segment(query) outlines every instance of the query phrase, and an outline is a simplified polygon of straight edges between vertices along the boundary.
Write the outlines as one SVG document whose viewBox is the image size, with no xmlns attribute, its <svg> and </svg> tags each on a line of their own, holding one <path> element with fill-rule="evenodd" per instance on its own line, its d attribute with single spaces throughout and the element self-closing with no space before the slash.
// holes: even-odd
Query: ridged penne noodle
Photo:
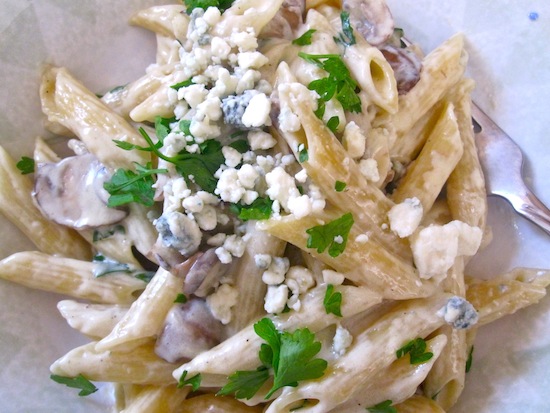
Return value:
<svg viewBox="0 0 550 413">
<path fill-rule="evenodd" d="M 351 398 L 345 403 L 330 411 L 333 413 L 341 412 L 352 413 L 363 413 L 365 409 L 376 405 L 387 400 L 391 400 L 394 405 L 407 400 L 413 396 L 430 371 L 435 361 L 439 359 L 442 351 L 447 341 L 445 335 L 439 335 L 431 339 L 426 341 L 427 350 L 433 354 L 432 358 L 426 362 L 419 365 L 412 365 L 407 357 L 403 357 L 395 361 L 386 368 L 378 372 L 370 378 L 366 386 L 362 388 Z"/>
<path fill-rule="evenodd" d="M 466 297 L 474 306 L 478 310 L 480 318 L 478 324 L 480 326 L 496 320 L 507 314 L 513 314 L 518 310 L 533 304 L 541 300 L 546 294 L 546 288 L 550 283 L 550 272 L 547 270 L 523 268 L 518 268 L 510 272 L 488 280 L 481 280 L 467 277 L 467 286 Z"/>
<path fill-rule="evenodd" d="M 109 351 L 97 351 L 94 341 L 70 351 L 51 365 L 50 370 L 53 374 L 68 377 L 75 377 L 80 374 L 92 381 L 113 382 L 162 386 L 173 384 L 174 380 L 171 373 L 175 366 L 159 358 L 154 352 L 154 343 L 144 344 L 127 352 Z"/>
<path fill-rule="evenodd" d="M 137 151 L 128 151 L 117 147 L 112 141 L 114 139 L 143 146 L 147 145 L 141 135 L 122 118 L 107 107 L 96 96 L 70 75 L 66 69 L 49 67 L 44 72 L 40 92 L 43 110 L 50 121 L 59 123 L 71 130 L 82 140 L 88 149 L 92 153 L 99 159 L 101 163 L 110 168 L 133 168 L 134 161 L 145 165 L 150 157 L 147 152 Z"/>
<path fill-rule="evenodd" d="M 120 348 L 127 349 L 140 342 L 145 338 L 153 338 L 161 332 L 165 318 L 168 312 L 173 305 L 177 296 L 182 290 L 182 281 L 164 269 L 160 268 L 139 297 L 132 305 L 129 310 L 114 328 L 111 333 L 101 340 L 96 345 L 98 351 L 105 351 Z"/>
<path fill-rule="evenodd" d="M 107 336 L 128 311 L 129 306 L 117 305 L 95 304 L 83 303 L 70 300 L 63 300 L 58 302 L 57 307 L 61 315 L 71 327 L 93 339 L 97 340 Z"/>
<path fill-rule="evenodd" d="M 403 202 L 405 199 L 415 197 L 419 199 L 424 211 L 429 211 L 442 189 L 445 183 L 463 154 L 463 145 L 459 131 L 453 105 L 449 105 L 436 125 L 418 157 L 409 168 L 404 177 L 400 180 L 396 189 L 392 194 L 392 198 L 396 203 Z"/>
<path fill-rule="evenodd" d="M 445 413 L 444 409 L 439 406 L 436 402 L 426 397 L 418 395 L 416 395 L 403 402 L 396 405 L 395 407 L 399 413 Z"/>
<path fill-rule="evenodd" d="M 262 0 L 236 0 L 229 9 L 224 12 L 220 21 L 212 30 L 212 34 L 216 36 L 229 36 L 233 29 L 246 30 L 250 27 L 254 29 L 255 36 L 259 35 L 262 30 L 276 14 L 284 0 L 274 0 L 270 1 Z"/>
<path fill-rule="evenodd" d="M 126 407 L 119 413 L 177 413 L 181 412 L 182 404 L 191 390 L 188 386 L 179 389 L 175 384 L 166 386 L 146 386 L 130 400 L 126 402 Z"/>
<path fill-rule="evenodd" d="M 179 378 L 184 371 L 188 371 L 189 377 L 201 372 L 203 386 L 208 387 L 220 387 L 224 385 L 228 375 L 238 370 L 255 369 L 258 365 L 259 361 L 257 357 L 262 341 L 255 333 L 252 325 L 249 325 L 214 348 L 198 355 L 191 361 L 180 366 L 174 373 L 174 377 Z M 326 290 L 326 285 L 322 285 L 315 288 L 302 298 L 301 310 L 274 317 L 274 324 L 281 330 L 293 330 L 307 326 L 313 332 L 317 332 L 338 321 L 337 317 L 332 314 L 327 314 L 323 306 L 323 300 Z M 382 297 L 364 288 L 345 286 L 336 286 L 335 290 L 341 292 L 343 296 L 341 310 L 344 319 L 371 308 L 382 301 Z"/>
<path fill-rule="evenodd" d="M 236 412 L 243 413 L 260 413 L 264 410 L 260 407 L 256 407 L 248 406 L 230 397 L 218 396 L 210 394 L 205 394 L 189 398 L 182 403 L 178 412 L 179 413 L 213 412 L 218 413 L 232 413 Z"/>
<path fill-rule="evenodd" d="M 185 12 L 186 6 L 177 4 L 179 5 L 169 5 L 155 6 L 138 11 L 131 16 L 129 22 L 134 25 L 139 26 L 156 33 L 173 39 L 184 40 L 186 36 L 189 23 L 189 17 Z"/>
<path fill-rule="evenodd" d="M 394 149 L 406 144 L 401 138 L 419 119 L 429 111 L 462 76 L 466 67 L 467 56 L 464 50 L 464 40 L 462 35 L 455 35 L 425 57 L 419 82 L 405 95 L 399 97 L 399 111 L 394 115 L 392 122 L 396 129 L 397 139 L 391 153 L 398 153 L 406 157 L 406 151 Z"/>
<path fill-rule="evenodd" d="M 33 154 L 33 159 L 35 160 L 35 164 L 45 163 L 50 162 L 55 163 L 61 160 L 61 159 L 41 137 L 37 137 L 35 141 L 35 148 Z"/>
<path fill-rule="evenodd" d="M 43 253 L 31 251 L 16 253 L 0 261 L 0 278 L 8 280 L 31 288 L 68 295 L 75 298 L 86 299 L 97 303 L 114 304 L 128 304 L 133 302 L 138 294 L 144 289 L 146 284 L 142 281 L 128 274 L 110 274 L 106 276 L 98 277 L 94 276 L 95 263 L 48 255 Z"/>
<path fill-rule="evenodd" d="M 38 249 L 48 254 L 55 254 L 85 260 L 91 258 L 91 250 L 88 244 L 73 230 L 46 219 L 34 204 L 31 194 L 33 190 L 33 185 L 31 179 L 20 172 L 16 167 L 16 163 L 0 145 L 0 186 L 3 190 L 0 194 L 0 212 L 13 223 L 36 245 Z"/>
<path fill-rule="evenodd" d="M 302 400 L 314 400 L 318 402 L 311 407 L 307 406 L 303 408 L 303 412 L 312 413 L 325 412 L 348 400 L 367 383 L 372 376 L 383 370 L 396 360 L 396 351 L 406 343 L 414 338 L 426 336 L 443 324 L 444 320 L 435 313 L 446 303 L 447 295 L 436 295 L 426 299 L 413 300 L 400 304 L 362 333 L 356 337 L 345 355 L 336 360 L 331 367 L 332 374 L 324 376 L 317 380 L 303 382 L 299 387 L 294 388 L 288 387 L 284 389 L 281 395 L 277 397 L 267 409 L 266 413 L 284 411 Z"/>
<path fill-rule="evenodd" d="M 258 268 L 255 262 L 255 256 L 258 254 L 270 254 L 273 256 L 283 256 L 285 245 L 283 241 L 268 234 L 255 229 L 255 222 L 249 222 L 247 233 L 251 234 L 254 240 L 253 242 L 247 244 L 243 255 L 231 269 L 231 272 L 234 276 L 234 286 L 239 292 L 239 311 L 234 312 L 233 316 L 226 329 L 230 335 L 234 334 L 252 322 L 260 318 L 265 314 L 264 305 L 264 298 L 267 290 L 267 286 L 262 280 L 262 274 L 265 269 Z"/>
<path fill-rule="evenodd" d="M 477 226 L 484 230 L 486 225 L 487 213 L 487 201 L 485 183 L 475 143 L 471 119 L 470 100 L 470 91 L 473 87 L 473 81 L 463 80 L 456 86 L 458 90 L 453 98 L 458 127 L 463 145 L 463 155 L 453 171 L 449 177 L 446 187 L 448 203 L 454 218 L 473 226 Z"/>
<path fill-rule="evenodd" d="M 387 298 L 400 299 L 417 297 L 430 294 L 430 287 L 420 281 L 413 267 L 396 258 L 377 242 L 369 238 L 365 240 L 360 237 L 362 233 L 354 224 L 350 230 L 345 250 L 335 258 L 325 252 L 320 253 L 315 249 L 307 249 L 308 229 L 331 221 L 340 218 L 338 211 L 330 210 L 325 210 L 324 214 L 316 216 L 312 214 L 304 218 L 296 219 L 291 216 L 272 219 L 258 223 L 260 228 L 279 238 L 283 239 L 307 251 L 320 260 L 337 271 L 345 274 L 347 278 L 359 285 L 367 286 Z"/>
</svg>

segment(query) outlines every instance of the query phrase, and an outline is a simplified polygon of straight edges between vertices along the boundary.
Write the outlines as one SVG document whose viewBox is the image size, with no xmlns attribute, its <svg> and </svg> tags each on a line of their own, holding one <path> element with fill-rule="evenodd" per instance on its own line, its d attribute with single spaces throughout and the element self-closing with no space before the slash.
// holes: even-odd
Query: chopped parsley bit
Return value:
<svg viewBox="0 0 550 413">
<path fill-rule="evenodd" d="M 307 328 L 299 329 L 291 333 L 278 331 L 270 318 L 264 318 L 254 324 L 254 329 L 257 335 L 267 342 L 261 345 L 259 356 L 262 365 L 255 370 L 249 371 L 238 371 L 231 375 L 227 384 L 219 391 L 217 395 L 234 395 L 238 398 L 252 398 L 269 378 L 273 373 L 273 385 L 265 397 L 267 399 L 280 388 L 287 386 L 296 387 L 299 381 L 320 378 L 324 373 L 328 364 L 324 359 L 313 358 L 321 349 L 321 343 L 315 340 L 315 335 Z"/>
<path fill-rule="evenodd" d="M 101 231 L 97 229 L 93 231 L 92 241 L 95 243 L 100 241 L 111 237 L 117 233 L 121 233 L 124 234 L 125 232 L 125 227 L 122 225 L 117 225 L 113 227 L 102 231 Z"/>
<path fill-rule="evenodd" d="M 186 379 L 188 372 L 187 370 L 184 370 L 178 381 L 177 388 L 182 388 L 187 385 L 191 386 L 193 391 L 195 391 L 199 389 L 201 382 L 202 378 L 200 373 L 199 373 L 192 377 L 188 379 Z"/>
<path fill-rule="evenodd" d="M 465 366 L 465 371 L 467 374 L 470 370 L 472 365 L 473 359 L 474 346 L 472 345 L 469 352 L 467 360 Z"/>
<path fill-rule="evenodd" d="M 134 274 L 134 278 L 138 279 L 146 283 L 149 283 L 153 278 L 155 274 L 155 272 L 151 271 L 145 271 L 147 272 L 142 272 Z"/>
<path fill-rule="evenodd" d="M 335 191 L 338 192 L 343 192 L 346 188 L 347 184 L 344 182 L 340 181 L 336 181 L 335 184 Z"/>
<path fill-rule="evenodd" d="M 338 37 L 334 37 L 335 42 L 344 45 L 345 47 L 350 46 L 356 44 L 356 39 L 354 35 L 352 26 L 351 25 L 349 17 L 350 17 L 349 12 L 343 10 L 340 15 L 342 26 L 342 33 L 340 33 Z"/>
<path fill-rule="evenodd" d="M 327 123 L 327 127 L 334 133 L 336 133 L 340 122 L 340 120 L 338 116 L 332 116 Z"/>
<path fill-rule="evenodd" d="M 128 274 L 139 280 L 146 282 L 146 283 L 150 282 L 156 272 L 151 271 L 147 271 L 143 272 L 142 270 L 131 269 L 129 265 L 122 263 L 109 259 L 104 256 L 100 254 L 96 254 L 93 258 L 92 262 L 96 264 L 93 270 L 94 277 L 99 278 L 109 274 L 118 273 L 123 273 Z"/>
<path fill-rule="evenodd" d="M 327 314 L 333 314 L 339 317 L 342 317 L 341 311 L 342 297 L 341 292 L 334 292 L 334 285 L 328 283 L 323 303 L 324 307 Z"/>
<path fill-rule="evenodd" d="M 307 248 L 316 248 L 318 253 L 323 253 L 328 247 L 328 254 L 332 257 L 337 257 L 345 250 L 350 230 L 354 222 L 353 215 L 350 213 L 346 213 L 339 218 L 328 223 L 329 224 L 315 226 L 306 230 L 306 232 L 309 236 L 307 242 Z M 341 236 L 341 242 L 336 242 L 337 237 Z"/>
<path fill-rule="evenodd" d="M 115 141 L 118 147 L 128 150 L 135 149 L 143 151 L 152 152 L 160 158 L 175 165 L 177 172 L 181 174 L 189 185 L 194 182 L 205 191 L 213 193 L 216 187 L 217 181 L 214 174 L 225 161 L 222 151 L 222 146 L 219 141 L 212 139 L 207 140 L 199 145 L 199 153 L 189 153 L 185 149 L 181 151 L 175 156 L 170 157 L 163 154 L 159 149 L 162 148 L 164 139 L 170 132 L 169 123 L 173 120 L 157 117 L 155 123 L 155 131 L 159 141 L 155 144 L 144 129 L 140 127 L 139 132 L 149 145 L 148 147 L 143 147 L 119 141 Z M 237 150 L 243 150 L 244 145 L 238 141 L 234 143 Z M 179 128 L 182 128 L 182 121 Z"/>
<path fill-rule="evenodd" d="M 182 119 L 179 123 L 179 127 L 180 131 L 184 133 L 184 135 L 189 136 L 193 136 L 190 131 L 191 120 Z"/>
<path fill-rule="evenodd" d="M 150 162 L 145 166 L 136 163 L 136 172 L 129 170 L 119 169 L 115 171 L 110 180 L 104 183 L 104 188 L 110 195 L 106 206 L 113 208 L 133 202 L 139 203 L 148 206 L 154 206 L 154 197 L 155 191 L 152 186 L 154 183 L 153 175 L 169 172 L 165 169 L 151 169 L 151 164 Z"/>
<path fill-rule="evenodd" d="M 250 150 L 250 146 L 248 141 L 245 139 L 240 139 L 230 143 L 228 146 L 232 147 L 232 148 L 237 150 L 239 153 L 243 154 Z"/>
<path fill-rule="evenodd" d="M 240 203 L 234 203 L 230 205 L 230 210 L 237 215 L 237 217 L 243 221 L 254 220 L 264 220 L 269 219 L 272 213 L 272 209 L 273 201 L 268 198 L 259 197 L 255 200 L 249 205 L 244 205 Z"/>
<path fill-rule="evenodd" d="M 397 409 L 396 408 L 392 406 L 392 400 L 387 400 L 365 409 L 369 412 L 372 413 L 398 413 Z"/>
<path fill-rule="evenodd" d="M 405 354 L 409 353 L 410 357 L 410 364 L 414 365 L 423 363 L 429 360 L 433 357 L 433 353 L 429 352 L 426 352 L 426 341 L 421 338 L 417 338 L 412 340 L 396 351 L 396 357 L 399 358 L 403 357 Z"/>
<path fill-rule="evenodd" d="M 298 159 L 300 163 L 307 162 L 309 159 L 308 151 L 305 145 L 301 144 L 298 149 L 299 151 L 298 155 Z"/>
<path fill-rule="evenodd" d="M 108 93 L 113 94 L 121 91 L 127 86 L 125 85 L 121 85 L 117 86 L 108 91 Z"/>
<path fill-rule="evenodd" d="M 320 112 L 324 112 L 324 104 L 336 95 L 336 99 L 342 104 L 343 109 L 353 112 L 358 113 L 362 111 L 360 97 L 355 93 L 358 86 L 344 62 L 338 54 L 322 54 L 316 55 L 300 52 L 298 55 L 305 60 L 315 65 L 328 72 L 328 76 L 323 78 L 312 81 L 308 86 L 309 89 L 317 92 L 320 97 L 318 105 L 318 110 L 314 113 L 319 117 Z"/>
<path fill-rule="evenodd" d="M 183 81 L 170 86 L 172 89 L 179 90 L 179 89 L 193 85 L 194 83 L 191 78 L 187 80 Z"/>
<path fill-rule="evenodd" d="M 318 30 L 312 29 L 310 29 L 303 34 L 299 37 L 293 40 L 292 43 L 294 45 L 303 46 L 307 45 L 311 45 L 312 41 L 312 35 Z"/>
<path fill-rule="evenodd" d="M 187 6 L 186 13 L 190 14 L 194 8 L 201 8 L 205 10 L 211 7 L 217 7 L 223 13 L 224 11 L 232 6 L 233 0 L 184 0 L 184 2 Z"/>
<path fill-rule="evenodd" d="M 188 300 L 185 294 L 181 293 L 180 294 L 179 293 L 174 301 L 174 303 L 178 303 L 183 304 L 187 302 Z"/>
<path fill-rule="evenodd" d="M 82 397 L 90 395 L 98 390 L 96 386 L 81 374 L 73 378 L 57 375 L 52 374 L 49 378 L 60 384 L 63 384 L 71 388 L 74 388 L 82 390 L 77 394 Z"/>
<path fill-rule="evenodd" d="M 24 156 L 17 162 L 16 166 L 20 171 L 22 175 L 34 173 L 35 169 L 35 163 L 34 159 Z"/>
</svg>

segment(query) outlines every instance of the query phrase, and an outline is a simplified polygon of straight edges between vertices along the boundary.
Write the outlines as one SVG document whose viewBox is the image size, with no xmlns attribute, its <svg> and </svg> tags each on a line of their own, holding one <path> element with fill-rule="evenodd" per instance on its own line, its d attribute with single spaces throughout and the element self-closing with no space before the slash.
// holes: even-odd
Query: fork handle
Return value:
<svg viewBox="0 0 550 413">
<path fill-rule="evenodd" d="M 550 236 L 550 210 L 526 187 L 523 196 L 518 196 L 518 199 L 513 201 L 512 205 L 517 212 L 538 226 Z"/>
</svg>

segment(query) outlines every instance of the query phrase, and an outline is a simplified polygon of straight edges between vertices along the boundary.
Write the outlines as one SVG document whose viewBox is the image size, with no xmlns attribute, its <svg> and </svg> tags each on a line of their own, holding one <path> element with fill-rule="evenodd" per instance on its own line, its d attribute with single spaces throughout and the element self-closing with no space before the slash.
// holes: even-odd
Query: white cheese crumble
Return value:
<svg viewBox="0 0 550 413">
<path fill-rule="evenodd" d="M 476 324 L 479 318 L 478 314 L 472 304 L 462 297 L 454 296 L 449 299 L 444 307 L 443 307 L 438 311 L 437 315 L 444 318 L 445 322 L 451 325 L 456 329 L 467 329 Z"/>
<path fill-rule="evenodd" d="M 206 297 L 206 302 L 213 316 L 223 324 L 226 325 L 231 321 L 232 317 L 231 308 L 237 304 L 238 294 L 238 290 L 228 284 L 221 284 L 216 292 L 215 292 Z"/>
<path fill-rule="evenodd" d="M 293 266 L 289 268 L 286 274 L 285 284 L 288 286 L 293 295 L 297 295 L 302 294 L 306 292 L 315 285 L 315 281 L 312 272 L 308 269 L 302 266 Z"/>
<path fill-rule="evenodd" d="M 268 269 L 263 272 L 262 277 L 262 281 L 266 284 L 271 285 L 275 285 L 282 284 L 285 280 L 285 275 L 289 269 L 289 259 L 285 257 L 272 257 L 272 259 Z"/>
<path fill-rule="evenodd" d="M 411 238 L 411 246 L 415 264 L 418 270 L 420 277 L 425 279 L 437 276 L 443 276 L 446 272 L 453 264 L 457 256 L 470 256 L 476 253 L 480 245 L 483 233 L 480 228 L 470 226 L 464 222 L 456 220 L 444 225 L 431 225 L 416 232 Z"/>
<path fill-rule="evenodd" d="M 268 126 L 271 125 L 270 115 L 271 107 L 271 102 L 269 98 L 263 93 L 259 93 L 254 95 L 246 108 L 242 117 L 242 123 L 247 127 L 260 127 L 266 125 Z"/>
<path fill-rule="evenodd" d="M 417 228 L 421 221 L 423 216 L 423 207 L 418 198 L 414 197 L 405 199 L 402 203 L 397 204 L 392 207 L 388 213 L 389 224 L 392 231 L 402 238 L 412 235 Z"/>
<path fill-rule="evenodd" d="M 342 139 L 342 143 L 349 155 L 351 157 L 355 159 L 360 158 L 364 155 L 366 147 L 366 138 L 361 129 L 354 121 L 350 121 L 345 127 Z"/>
<path fill-rule="evenodd" d="M 378 165 L 376 160 L 372 158 L 367 158 L 369 159 L 364 159 L 360 160 L 359 165 L 359 169 L 363 176 L 368 180 L 372 182 L 378 182 L 380 178 L 378 169 Z"/>
<path fill-rule="evenodd" d="M 264 301 L 264 308 L 267 313 L 273 314 L 277 314 L 282 312 L 285 308 L 287 302 L 288 296 L 288 288 L 285 284 L 275 286 L 273 285 L 268 286 L 267 292 Z"/>
<path fill-rule="evenodd" d="M 250 145 L 251 150 L 266 150 L 274 147 L 277 142 L 275 138 L 270 134 L 261 130 L 253 130 L 248 133 L 247 138 Z"/>
<path fill-rule="evenodd" d="M 338 323 L 333 340 L 332 349 L 335 355 L 339 357 L 343 356 L 351 345 L 353 341 L 353 337 L 350 332 L 339 324 Z"/>
</svg>

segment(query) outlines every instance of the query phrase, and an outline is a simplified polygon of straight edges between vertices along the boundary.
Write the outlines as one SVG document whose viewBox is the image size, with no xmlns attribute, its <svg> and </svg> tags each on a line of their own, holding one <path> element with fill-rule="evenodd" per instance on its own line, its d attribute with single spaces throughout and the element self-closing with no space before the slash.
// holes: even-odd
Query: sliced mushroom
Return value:
<svg viewBox="0 0 550 413">
<path fill-rule="evenodd" d="M 388 44 L 379 48 L 392 68 L 396 79 L 398 93 L 401 95 L 405 94 L 413 88 L 419 80 L 422 66 L 421 60 L 417 54 L 407 48 L 400 48 Z"/>
<path fill-rule="evenodd" d="M 290 40 L 294 40 L 293 30 L 303 23 L 303 17 L 305 10 L 305 0 L 285 0 L 277 13 L 273 18 L 262 30 L 260 37 L 265 39 L 274 38 L 284 38 Z"/>
<path fill-rule="evenodd" d="M 189 294 L 193 294 L 199 297 L 205 297 L 218 285 L 220 280 L 226 273 L 229 267 L 229 265 L 221 263 L 215 252 L 215 248 L 212 248 L 200 255 L 193 264 L 186 276 L 184 282 L 184 293 Z"/>
<path fill-rule="evenodd" d="M 111 177 L 106 169 L 93 154 L 85 154 L 66 158 L 56 163 L 45 163 L 38 166 L 35 178 L 33 196 L 38 206 L 44 215 L 57 223 L 78 229 L 96 228 L 101 226 L 114 224 L 127 217 L 127 211 L 108 207 L 107 204 L 108 194 L 103 187 L 103 183 Z"/>
<path fill-rule="evenodd" d="M 343 0 L 342 5 L 343 9 L 349 12 L 350 16 L 350 22 L 353 28 L 363 36 L 369 44 L 376 46 L 380 45 L 387 41 L 392 36 L 394 29 L 394 20 L 389 8 L 384 0 Z"/>
<path fill-rule="evenodd" d="M 209 349 L 220 343 L 223 339 L 223 325 L 217 320 L 213 316 L 205 301 L 206 300 L 198 299 L 192 299 L 186 303 L 173 306 L 166 317 L 163 329 L 157 340 L 155 348 L 155 353 L 160 357 L 169 362 L 176 362 L 191 359 L 200 353 Z"/>
</svg>

